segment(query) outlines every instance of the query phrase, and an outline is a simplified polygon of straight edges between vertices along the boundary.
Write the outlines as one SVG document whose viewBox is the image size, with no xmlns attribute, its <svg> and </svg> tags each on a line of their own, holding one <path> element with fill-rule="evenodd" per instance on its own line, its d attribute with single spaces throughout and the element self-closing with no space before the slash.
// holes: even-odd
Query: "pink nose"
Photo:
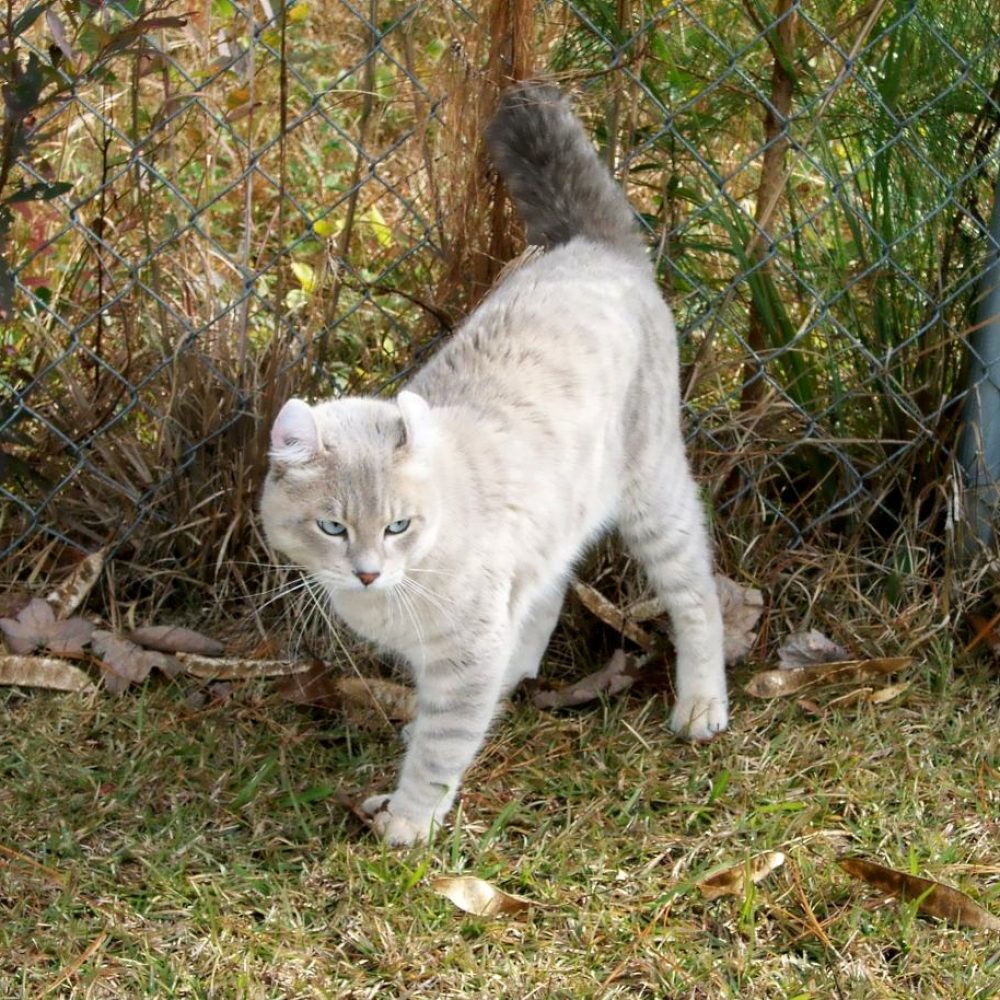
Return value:
<svg viewBox="0 0 1000 1000">
<path fill-rule="evenodd" d="M 366 587 L 373 583 L 381 574 L 377 571 L 372 572 L 360 571 L 355 571 L 355 574 L 362 583 Z"/>
</svg>

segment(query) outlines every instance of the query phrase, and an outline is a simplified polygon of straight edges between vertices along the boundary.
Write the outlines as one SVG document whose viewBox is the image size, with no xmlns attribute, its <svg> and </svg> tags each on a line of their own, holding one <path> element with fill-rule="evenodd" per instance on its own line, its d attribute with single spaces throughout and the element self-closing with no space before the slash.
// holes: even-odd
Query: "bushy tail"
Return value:
<svg viewBox="0 0 1000 1000">
<path fill-rule="evenodd" d="M 552 247 L 580 236 L 611 245 L 621 251 L 645 259 L 646 254 L 628 201 L 604 164 L 599 159 L 582 126 L 557 88 L 534 82 L 519 85 L 503 94 L 498 111 L 484 133 L 492 158 L 514 200 L 524 222 L 529 243 Z"/>
</svg>

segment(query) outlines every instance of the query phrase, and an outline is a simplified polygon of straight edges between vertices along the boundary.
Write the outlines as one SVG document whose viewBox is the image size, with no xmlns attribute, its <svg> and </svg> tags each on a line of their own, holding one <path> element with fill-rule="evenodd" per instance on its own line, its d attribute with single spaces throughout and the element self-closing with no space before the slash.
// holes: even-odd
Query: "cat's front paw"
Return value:
<svg viewBox="0 0 1000 1000">
<path fill-rule="evenodd" d="M 677 734 L 689 740 L 703 742 L 712 740 L 715 735 L 726 730 L 728 725 L 728 709 L 726 700 L 722 698 L 695 695 L 679 699 L 675 705 L 671 717 L 671 728 Z"/>
<path fill-rule="evenodd" d="M 360 806 L 361 813 L 370 818 L 372 831 L 389 846 L 398 847 L 406 847 L 418 842 L 422 843 L 429 839 L 434 825 L 434 817 L 429 817 L 425 820 L 419 820 L 393 810 L 393 796 L 384 794 L 368 797 Z"/>
</svg>

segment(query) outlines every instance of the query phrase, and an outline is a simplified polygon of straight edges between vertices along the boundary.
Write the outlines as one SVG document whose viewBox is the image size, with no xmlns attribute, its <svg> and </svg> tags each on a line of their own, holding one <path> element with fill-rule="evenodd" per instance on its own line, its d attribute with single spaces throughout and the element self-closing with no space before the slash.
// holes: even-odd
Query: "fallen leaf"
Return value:
<svg viewBox="0 0 1000 1000">
<path fill-rule="evenodd" d="M 340 696 L 336 686 L 336 676 L 331 666 L 321 660 L 314 660 L 304 672 L 290 676 L 276 687 L 276 692 L 281 698 L 294 704 L 309 706 L 329 710 L 336 710 L 340 705 Z"/>
<path fill-rule="evenodd" d="M 749 859 L 745 862 L 729 867 L 706 878 L 696 884 L 706 899 L 714 899 L 724 895 L 743 896 L 748 877 L 751 884 L 756 884 L 785 863 L 785 855 L 779 851 L 762 853 Z"/>
<path fill-rule="evenodd" d="M 830 663 L 807 667 L 763 671 L 754 675 L 745 687 L 746 692 L 756 697 L 767 698 L 790 696 L 808 688 L 847 683 L 858 683 L 898 672 L 910 666 L 914 661 L 914 657 L 895 657 Z"/>
<path fill-rule="evenodd" d="M 408 722 L 416 716 L 416 692 L 413 688 L 378 678 L 350 677 L 339 677 L 335 683 L 335 688 L 345 703 L 364 709 L 376 709 L 389 720 L 399 722 Z"/>
<path fill-rule="evenodd" d="M 716 574 L 715 579 L 723 621 L 724 635 L 724 659 L 727 664 L 732 665 L 743 660 L 756 642 L 757 634 L 754 629 L 763 613 L 764 601 L 760 590 L 743 586 L 721 574 Z M 643 623 L 665 617 L 666 609 L 657 597 L 642 599 L 629 606 L 622 614 L 628 622 Z"/>
<path fill-rule="evenodd" d="M 145 626 L 131 630 L 127 635 L 131 641 L 147 648 L 169 653 L 189 653 L 212 657 L 221 655 L 225 648 L 221 642 L 196 631 L 178 626 Z"/>
<path fill-rule="evenodd" d="M 303 672 L 291 677 L 277 688 L 278 695 L 293 703 L 331 710 L 343 710 L 357 725 L 366 726 L 374 722 L 407 722 L 414 718 L 416 711 L 416 694 L 413 688 L 378 678 L 346 677 L 339 675 L 329 664 L 316 660 Z"/>
<path fill-rule="evenodd" d="M 977 904 L 970 897 L 956 889 L 931 880 L 919 877 L 860 858 L 843 858 L 837 862 L 843 870 L 853 877 L 863 880 L 883 892 L 906 902 L 915 901 L 919 912 L 948 922 L 958 926 L 995 931 L 1000 931 L 1000 919 Z"/>
<path fill-rule="evenodd" d="M 12 652 L 20 654 L 29 653 L 40 647 L 58 654 L 66 655 L 81 654 L 94 629 L 91 623 L 77 616 L 57 622 L 54 608 L 45 600 L 34 598 L 13 618 L 0 618 L 0 627 Z"/>
<path fill-rule="evenodd" d="M 778 656 L 781 667 L 788 669 L 832 662 L 842 662 L 849 659 L 848 651 L 817 630 L 813 629 L 808 631 L 793 633 L 787 637 L 778 650 Z"/>
<path fill-rule="evenodd" d="M 906 691 L 912 685 L 908 680 L 900 683 L 876 689 L 870 694 L 867 700 L 871 704 L 877 705 L 887 703 Z"/>
<path fill-rule="evenodd" d="M 361 807 L 361 799 L 356 798 L 342 789 L 338 789 L 335 794 L 337 801 L 348 810 L 367 827 L 371 827 L 373 823 L 373 817 L 364 811 Z"/>
<path fill-rule="evenodd" d="M 67 576 L 46 598 L 47 603 L 51 606 L 57 619 L 65 619 L 82 604 L 100 577 L 103 570 L 108 549 L 105 547 L 91 553 L 81 560 Z"/>
<path fill-rule="evenodd" d="M 89 692 L 96 690 L 85 672 L 61 659 L 36 656 L 0 655 L 0 684 L 52 689 L 56 690 Z"/>
<path fill-rule="evenodd" d="M 828 700 L 824 706 L 825 709 L 832 710 L 847 708 L 869 702 L 874 689 L 870 687 L 860 687 L 832 698 Z"/>
<path fill-rule="evenodd" d="M 760 590 L 744 587 L 722 574 L 716 574 L 715 580 L 718 590 L 724 630 L 724 656 L 726 664 L 731 665 L 742 661 L 747 655 L 758 637 L 754 629 L 764 610 L 763 596 Z"/>
<path fill-rule="evenodd" d="M 198 654 L 177 652 L 177 658 L 183 666 L 185 672 L 200 679 L 215 680 L 241 680 L 285 676 L 307 672 L 311 666 L 309 661 L 261 660 L 245 658 L 215 658 Z"/>
<path fill-rule="evenodd" d="M 975 635 L 965 647 L 965 652 L 971 652 L 981 643 L 985 643 L 995 658 L 1000 658 L 1000 635 L 997 631 L 997 625 L 1000 621 L 1000 612 L 989 619 L 977 614 L 969 613 L 967 617 L 969 622 L 976 631 Z"/>
<path fill-rule="evenodd" d="M 878 705 L 886 704 L 896 698 L 910 687 L 910 681 L 878 688 L 861 687 L 830 699 L 821 704 L 810 698 L 797 699 L 798 706 L 809 714 L 819 717 L 830 711 L 846 708 L 859 704 Z"/>
<path fill-rule="evenodd" d="M 22 591 L 5 591 L 0 593 L 0 618 L 14 618 L 31 600 L 30 595 Z"/>
<path fill-rule="evenodd" d="M 155 666 L 171 677 L 179 672 L 176 662 L 168 655 L 157 651 L 145 650 L 125 637 L 105 630 L 95 629 L 90 640 L 91 648 L 100 659 L 105 687 L 113 693 L 122 693 L 131 684 L 144 681 Z"/>
<path fill-rule="evenodd" d="M 541 709 L 555 709 L 581 705 L 594 701 L 603 695 L 612 696 L 629 689 L 641 675 L 641 667 L 635 657 L 627 656 L 623 650 L 616 650 L 606 665 L 602 668 L 565 687 L 554 690 L 536 689 L 532 697 L 534 705 Z"/>
<path fill-rule="evenodd" d="M 651 635 L 640 627 L 593 587 L 578 580 L 574 580 L 571 587 L 586 608 L 617 632 L 631 640 L 645 650 L 652 650 L 655 646 L 655 641 Z"/>
<path fill-rule="evenodd" d="M 477 916 L 494 916 L 518 913 L 539 904 L 529 899 L 504 892 L 488 882 L 473 876 L 440 876 L 431 880 L 431 886 L 434 891 L 450 900 L 459 909 Z"/>
</svg>

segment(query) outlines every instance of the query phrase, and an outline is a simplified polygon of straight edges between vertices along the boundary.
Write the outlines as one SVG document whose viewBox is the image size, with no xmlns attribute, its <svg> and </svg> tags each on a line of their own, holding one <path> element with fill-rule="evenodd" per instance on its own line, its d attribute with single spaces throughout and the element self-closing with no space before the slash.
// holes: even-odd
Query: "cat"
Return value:
<svg viewBox="0 0 1000 1000">
<path fill-rule="evenodd" d="M 524 221 L 529 242 L 547 248 L 496 287 L 394 400 L 346 397 L 311 405 L 290 399 L 275 418 L 260 514 L 268 540 L 323 587 L 337 616 L 359 635 L 409 664 L 416 684 L 417 708 L 395 792 L 369 797 L 361 807 L 378 835 L 394 846 L 427 839 L 449 812 L 463 776 L 483 744 L 500 699 L 523 679 L 535 676 L 558 617 L 574 565 L 591 543 L 615 525 L 673 620 L 677 660 L 672 729 L 693 740 L 708 740 L 728 726 L 721 618 L 706 527 L 681 436 L 676 334 L 627 200 L 600 160 L 560 90 L 530 82 L 507 91 L 485 133 L 490 154 Z"/>
</svg>

